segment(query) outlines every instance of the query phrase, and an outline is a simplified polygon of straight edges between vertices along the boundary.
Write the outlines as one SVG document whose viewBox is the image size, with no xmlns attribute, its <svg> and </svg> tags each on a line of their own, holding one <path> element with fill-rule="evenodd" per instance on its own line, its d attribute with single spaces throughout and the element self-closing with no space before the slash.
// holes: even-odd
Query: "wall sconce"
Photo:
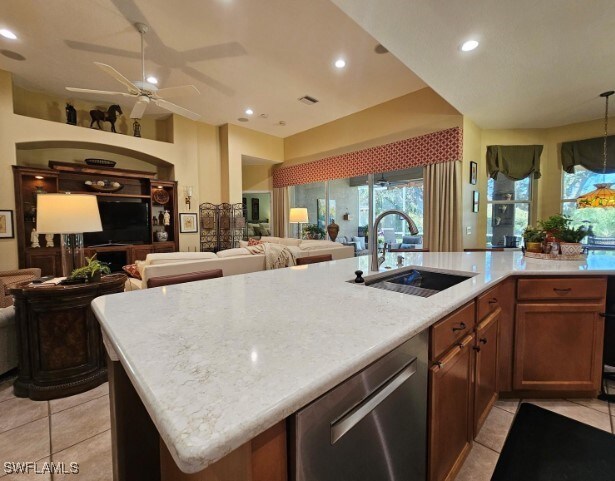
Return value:
<svg viewBox="0 0 615 481">
<path fill-rule="evenodd" d="M 191 198 L 193 194 L 193 187 L 191 186 L 185 186 L 184 189 L 185 202 L 188 206 L 189 211 L 191 208 Z"/>
</svg>

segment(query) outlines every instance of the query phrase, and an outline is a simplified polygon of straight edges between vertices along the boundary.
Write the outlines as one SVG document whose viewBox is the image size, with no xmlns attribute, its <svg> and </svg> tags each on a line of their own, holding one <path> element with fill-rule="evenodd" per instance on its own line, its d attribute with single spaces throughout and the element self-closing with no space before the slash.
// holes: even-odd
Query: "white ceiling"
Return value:
<svg viewBox="0 0 615 481">
<path fill-rule="evenodd" d="M 126 107 L 126 98 L 83 96 L 65 91 L 65 86 L 122 91 L 122 86 L 95 67 L 94 60 L 110 64 L 133 81 L 140 78 L 139 35 L 132 25 L 136 20 L 150 24 L 151 32 L 146 35 L 146 72 L 158 76 L 161 88 L 193 83 L 202 91 L 202 96 L 173 97 L 168 99 L 202 114 L 203 122 L 214 124 L 233 123 L 281 137 L 285 137 L 425 87 L 423 82 L 391 54 L 377 55 L 373 50 L 377 42 L 328 0 L 182 0 L 176 3 L 165 0 L 2 0 L 0 27 L 12 29 L 20 37 L 15 42 L 0 37 L 0 48 L 16 52 L 27 58 L 21 62 L 0 55 L 0 68 L 15 73 L 15 83 L 26 88 L 52 93 L 68 99 L 77 97 L 107 103 L 118 101 Z M 304 105 L 296 100 L 306 94 L 316 97 L 321 101 L 313 106 Z M 236 121 L 250 107 L 256 112 L 247 124 Z M 347 59 L 347 68 L 336 70 L 332 64 L 339 55 Z"/>
<path fill-rule="evenodd" d="M 332 0 L 384 45 L 452 105 L 484 128 L 535 128 L 550 127 L 599 118 L 603 115 L 604 101 L 598 97 L 601 92 L 615 89 L 615 0 L 381 0 Z M 459 45 L 470 37 L 482 42 L 476 51 L 463 53 L 458 50 Z"/>
</svg>

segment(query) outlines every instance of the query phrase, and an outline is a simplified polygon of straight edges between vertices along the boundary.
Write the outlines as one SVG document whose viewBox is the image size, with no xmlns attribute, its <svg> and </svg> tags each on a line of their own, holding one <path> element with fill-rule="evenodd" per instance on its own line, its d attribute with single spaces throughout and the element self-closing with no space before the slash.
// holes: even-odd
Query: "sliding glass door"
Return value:
<svg viewBox="0 0 615 481">
<path fill-rule="evenodd" d="M 373 204 L 370 206 L 370 189 L 367 176 L 362 176 L 294 186 L 290 187 L 290 207 L 307 207 L 310 229 L 326 234 L 326 227 L 334 221 L 339 227 L 338 242 L 358 243 L 360 252 L 368 247 L 368 226 L 372 220 L 386 210 L 395 209 L 407 213 L 414 221 L 419 229 L 419 235 L 411 236 L 406 221 L 399 216 L 391 215 L 384 218 L 379 230 L 378 237 L 381 242 L 386 241 L 392 248 L 422 248 L 423 220 L 423 168 L 416 168 L 392 172 L 374 174 L 373 195 Z M 297 235 L 297 224 L 290 225 L 290 235 Z"/>
</svg>

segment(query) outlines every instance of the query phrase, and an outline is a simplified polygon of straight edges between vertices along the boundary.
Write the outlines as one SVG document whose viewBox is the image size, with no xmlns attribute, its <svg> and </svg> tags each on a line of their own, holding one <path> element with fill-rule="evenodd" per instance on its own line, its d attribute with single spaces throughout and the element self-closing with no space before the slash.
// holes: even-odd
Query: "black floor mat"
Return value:
<svg viewBox="0 0 615 481">
<path fill-rule="evenodd" d="M 523 403 L 517 413 L 490 481 L 615 481 L 615 435 L 606 432 L 528 403 Z"/>
</svg>

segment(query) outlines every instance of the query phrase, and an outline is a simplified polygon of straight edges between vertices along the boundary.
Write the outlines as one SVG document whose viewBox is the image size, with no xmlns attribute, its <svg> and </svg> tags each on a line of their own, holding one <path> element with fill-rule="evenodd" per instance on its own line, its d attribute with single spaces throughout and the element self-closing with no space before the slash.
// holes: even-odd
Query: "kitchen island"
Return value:
<svg viewBox="0 0 615 481">
<path fill-rule="evenodd" d="M 229 454 L 417 334 L 510 276 L 605 276 L 615 274 L 615 253 L 599 252 L 590 254 L 586 261 L 547 261 L 524 258 L 520 252 L 470 253 L 405 253 L 405 265 L 476 274 L 469 279 L 429 298 L 416 297 L 350 283 L 357 269 L 368 272 L 368 256 L 314 265 L 289 268 L 101 297 L 93 302 L 93 309 L 101 324 L 111 356 L 123 369 L 175 463 L 183 473 L 197 473 Z M 114 446 L 116 458 L 121 457 L 122 446 Z M 397 256 L 391 254 L 386 264 L 393 265 Z"/>
</svg>

